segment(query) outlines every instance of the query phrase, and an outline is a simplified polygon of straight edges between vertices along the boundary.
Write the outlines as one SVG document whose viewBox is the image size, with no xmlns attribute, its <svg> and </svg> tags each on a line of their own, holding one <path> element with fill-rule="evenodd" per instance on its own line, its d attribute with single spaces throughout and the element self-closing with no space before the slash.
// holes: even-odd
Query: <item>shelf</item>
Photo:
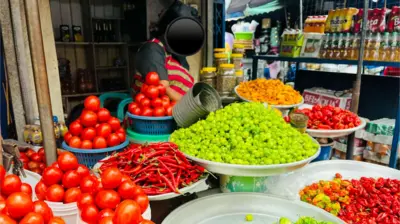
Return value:
<svg viewBox="0 0 400 224">
<path fill-rule="evenodd" d="M 90 42 L 64 42 L 58 41 L 57 40 L 56 45 L 73 45 L 71 46 L 80 45 L 90 45 Z"/>
<path fill-rule="evenodd" d="M 116 70 L 123 69 L 127 69 L 127 66 L 98 66 L 97 65 L 96 70 Z"/>
<path fill-rule="evenodd" d="M 117 91 L 109 91 L 103 92 L 97 93 L 99 92 L 88 93 L 84 93 L 70 94 L 62 95 L 62 97 L 69 98 L 80 97 L 84 97 L 92 95 L 100 95 L 106 93 L 124 93 L 129 91 L 127 90 L 119 90 Z"/>
<path fill-rule="evenodd" d="M 128 43 L 125 42 L 95 42 L 94 45 L 124 45 Z"/>
<path fill-rule="evenodd" d="M 93 20 L 124 20 L 124 18 L 118 17 L 92 17 Z"/>
<path fill-rule="evenodd" d="M 357 65 L 359 61 L 355 60 L 342 60 L 330 59 L 310 58 L 305 58 L 301 57 L 293 58 L 289 57 L 269 56 L 253 56 L 253 58 L 263 60 L 264 60 L 285 61 L 303 63 L 331 64 L 340 64 Z M 400 62 L 395 62 L 375 61 L 364 61 L 364 66 L 383 66 L 400 67 Z"/>
</svg>

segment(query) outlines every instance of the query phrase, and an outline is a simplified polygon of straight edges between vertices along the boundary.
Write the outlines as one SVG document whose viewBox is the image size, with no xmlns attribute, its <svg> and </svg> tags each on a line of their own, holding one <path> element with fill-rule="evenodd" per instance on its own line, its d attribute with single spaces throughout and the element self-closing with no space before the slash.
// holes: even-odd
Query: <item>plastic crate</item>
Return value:
<svg viewBox="0 0 400 224">
<path fill-rule="evenodd" d="M 137 116 L 127 112 L 128 117 L 130 120 L 129 122 L 131 130 L 139 134 L 152 135 L 166 135 L 170 134 L 176 130 L 177 126 L 176 122 L 172 116 L 162 117 L 153 117 Z"/>
<path fill-rule="evenodd" d="M 132 143 L 139 144 L 151 143 L 164 142 L 168 142 L 170 136 L 169 134 L 165 135 L 149 135 L 139 134 L 133 131 L 129 128 L 127 130 L 127 136 L 128 140 Z"/>
<path fill-rule="evenodd" d="M 99 161 L 110 155 L 114 152 L 118 152 L 123 150 L 125 147 L 129 145 L 129 141 L 128 138 L 125 142 L 117 146 L 107 148 L 103 149 L 78 149 L 69 147 L 65 142 L 65 140 L 62 144 L 62 148 L 70 152 L 74 153 L 74 154 L 77 158 L 80 164 L 86 165 L 87 167 L 91 168 Z"/>
</svg>

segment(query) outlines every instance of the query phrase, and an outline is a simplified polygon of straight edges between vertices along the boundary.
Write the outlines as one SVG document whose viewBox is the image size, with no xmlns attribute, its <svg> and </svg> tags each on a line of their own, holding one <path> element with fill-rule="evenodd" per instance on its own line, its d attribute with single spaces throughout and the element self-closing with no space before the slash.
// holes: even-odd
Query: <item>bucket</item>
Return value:
<svg viewBox="0 0 400 224">
<path fill-rule="evenodd" d="M 251 192 L 266 193 L 268 190 L 268 185 L 271 177 L 267 176 L 263 177 L 254 177 L 240 176 L 236 176 L 220 175 L 220 188 L 223 193 L 238 192 Z"/>
<path fill-rule="evenodd" d="M 151 143 L 164 142 L 168 142 L 170 135 L 151 135 L 139 134 L 128 128 L 127 131 L 127 136 L 128 140 L 132 143 L 139 144 Z"/>
<path fill-rule="evenodd" d="M 185 128 L 195 123 L 200 119 L 206 117 L 210 112 L 214 112 L 222 107 L 222 103 L 219 95 L 217 91 L 208 84 L 199 82 L 194 85 L 193 88 L 188 91 L 185 96 L 181 99 L 179 103 L 174 106 L 173 111 L 173 116 L 178 125 L 179 126 Z"/>
<path fill-rule="evenodd" d="M 318 157 L 311 162 L 316 162 L 325 160 L 329 160 L 331 157 L 332 151 L 332 147 L 334 144 L 333 139 L 328 139 L 328 143 L 321 143 L 320 140 L 321 151 Z"/>
<path fill-rule="evenodd" d="M 61 217 L 65 222 L 66 223 L 76 224 L 80 223 L 79 212 L 79 210 L 76 202 L 67 204 L 45 201 L 49 206 L 53 212 L 54 216 L 59 217 Z"/>
</svg>

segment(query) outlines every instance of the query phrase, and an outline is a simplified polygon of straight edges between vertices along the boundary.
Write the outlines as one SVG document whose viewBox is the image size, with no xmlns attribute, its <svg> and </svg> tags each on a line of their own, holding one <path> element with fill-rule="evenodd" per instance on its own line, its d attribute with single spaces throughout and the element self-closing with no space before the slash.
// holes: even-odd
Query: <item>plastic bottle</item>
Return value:
<svg viewBox="0 0 400 224">
<path fill-rule="evenodd" d="M 367 36 L 366 34 L 365 42 L 364 59 L 365 60 L 370 60 L 371 56 L 371 49 L 373 36 L 372 32 L 368 32 Z"/>
<path fill-rule="evenodd" d="M 383 36 L 383 38 L 381 42 L 380 41 L 380 46 L 378 58 L 379 61 L 388 61 L 390 57 L 389 39 L 389 33 L 387 32 L 385 32 Z"/>
<path fill-rule="evenodd" d="M 342 59 L 342 52 L 344 48 L 344 38 L 343 33 L 340 33 L 338 36 L 337 47 L 334 54 L 335 59 Z"/>
<path fill-rule="evenodd" d="M 328 34 L 324 35 L 321 48 L 320 53 L 320 58 L 326 58 L 327 56 L 327 52 L 329 47 L 330 41 L 329 43 L 330 36 L 329 32 Z"/>
<path fill-rule="evenodd" d="M 350 33 L 346 33 L 345 36 L 343 44 L 343 48 L 341 52 L 341 59 L 349 59 L 349 56 L 351 52 L 351 37 Z"/>
<path fill-rule="evenodd" d="M 395 57 L 394 61 L 399 62 L 400 62 L 400 36 L 398 32 L 394 32 L 396 37 L 396 45 L 397 47 L 395 49 Z"/>
<path fill-rule="evenodd" d="M 359 56 L 359 50 L 361 42 L 360 36 L 357 32 L 353 37 L 353 43 L 351 49 L 351 53 L 350 58 L 353 60 L 358 60 Z"/>
<path fill-rule="evenodd" d="M 331 46 L 329 53 L 328 58 L 335 59 L 336 59 L 336 53 L 338 46 L 338 41 L 337 34 L 335 33 L 332 35 Z"/>
<path fill-rule="evenodd" d="M 389 52 L 390 50 L 389 54 L 388 61 L 396 61 L 397 44 L 397 32 L 392 32 L 394 33 L 391 33 L 389 40 Z"/>
<path fill-rule="evenodd" d="M 380 33 L 376 33 L 373 38 L 372 42 L 370 58 L 369 60 L 373 61 L 377 61 L 379 60 L 380 44 L 382 40 L 381 35 Z"/>
</svg>

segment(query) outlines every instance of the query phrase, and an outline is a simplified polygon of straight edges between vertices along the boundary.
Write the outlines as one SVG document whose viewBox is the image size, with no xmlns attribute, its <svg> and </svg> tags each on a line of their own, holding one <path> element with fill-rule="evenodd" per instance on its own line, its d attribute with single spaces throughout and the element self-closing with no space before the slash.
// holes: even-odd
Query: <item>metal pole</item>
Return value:
<svg viewBox="0 0 400 224">
<path fill-rule="evenodd" d="M 303 0 L 300 0 L 300 15 L 299 28 L 302 32 L 303 29 Z"/>
<path fill-rule="evenodd" d="M 393 168 L 397 168 L 396 167 L 398 156 L 399 137 L 400 133 L 400 94 L 399 97 L 399 104 L 397 110 L 397 116 L 395 121 L 395 125 L 392 143 L 391 153 L 390 156 L 389 167 Z"/>
<path fill-rule="evenodd" d="M 56 151 L 57 149 L 53 124 L 53 119 L 49 88 L 43 42 L 42 31 L 39 14 L 39 7 L 38 0 L 25 0 L 25 7 L 29 36 L 31 51 L 33 68 L 37 99 L 39 108 L 39 114 L 44 143 L 47 165 L 50 165 L 57 160 L 57 155 Z"/>
<path fill-rule="evenodd" d="M 360 91 L 363 66 L 365 42 L 367 26 L 368 6 L 368 0 L 364 0 L 363 18 L 360 45 L 358 59 L 357 74 L 356 79 L 353 85 L 352 101 L 351 110 L 353 112 L 356 114 L 358 113 Z M 353 158 L 354 148 L 354 144 L 355 132 L 348 137 L 346 156 L 347 161 L 348 160 L 352 160 Z"/>
</svg>

